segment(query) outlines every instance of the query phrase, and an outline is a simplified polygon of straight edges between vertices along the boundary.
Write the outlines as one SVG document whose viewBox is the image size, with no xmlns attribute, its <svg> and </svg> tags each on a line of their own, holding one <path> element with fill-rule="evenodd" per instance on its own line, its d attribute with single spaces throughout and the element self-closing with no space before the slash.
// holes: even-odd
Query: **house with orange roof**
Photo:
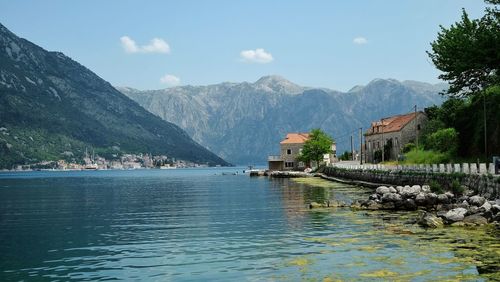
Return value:
<svg viewBox="0 0 500 282">
<path fill-rule="evenodd" d="M 383 118 L 379 121 L 373 121 L 369 129 L 364 134 L 365 138 L 364 147 L 364 159 L 369 163 L 377 163 L 381 161 L 382 157 L 383 148 L 385 144 L 388 151 L 384 157 L 384 160 L 397 160 L 402 154 L 402 150 L 405 145 L 411 142 L 415 143 L 422 129 L 427 121 L 427 116 L 421 111 L 400 115 Z"/>
<path fill-rule="evenodd" d="M 278 171 L 289 170 L 304 170 L 305 168 L 317 164 L 307 164 L 303 162 L 298 160 L 298 157 L 301 153 L 303 147 L 306 141 L 309 140 L 309 133 L 288 133 L 284 139 L 280 143 L 280 156 L 269 156 L 268 158 L 269 170 L 273 171 L 280 170 Z M 333 154 L 326 154 L 324 157 L 324 162 L 328 164 L 336 160 L 336 144 L 333 142 L 332 147 Z"/>
</svg>

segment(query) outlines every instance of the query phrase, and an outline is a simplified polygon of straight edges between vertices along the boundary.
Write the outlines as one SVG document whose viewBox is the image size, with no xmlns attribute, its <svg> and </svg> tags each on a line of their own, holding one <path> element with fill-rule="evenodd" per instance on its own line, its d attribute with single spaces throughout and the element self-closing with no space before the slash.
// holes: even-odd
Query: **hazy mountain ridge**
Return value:
<svg viewBox="0 0 500 282">
<path fill-rule="evenodd" d="M 144 109 L 117 90 L 110 84 L 77 62 L 59 52 L 49 52 L 26 40 L 18 37 L 0 24 L 0 126 L 8 130 L 0 134 L 0 163 L 10 165 L 17 162 L 30 162 L 48 159 L 57 159 L 61 153 L 70 152 L 75 155 L 81 155 L 83 148 L 87 146 L 97 148 L 103 151 L 164 154 L 181 159 L 203 163 L 228 164 L 195 142 L 178 126 L 160 119 Z M 58 136 L 65 141 L 61 143 L 53 136 Z"/>
<path fill-rule="evenodd" d="M 117 87 L 125 94 L 153 113 L 180 126 L 197 141 L 218 154 L 234 163 L 244 164 L 265 162 L 267 155 L 278 153 L 278 143 L 287 132 L 309 131 L 312 127 L 320 127 L 337 139 L 339 151 L 349 148 L 349 133 L 361 127 L 368 127 L 371 121 L 389 115 L 405 113 L 412 110 L 413 105 L 417 104 L 419 108 L 441 103 L 443 99 L 438 93 L 447 86 L 443 84 L 434 85 L 421 82 L 402 82 L 392 79 L 376 79 L 364 86 L 356 86 L 348 92 L 343 92 L 321 88 L 301 87 L 279 76 L 266 76 L 253 83 L 224 83 L 206 86 L 183 86 L 158 90 L 141 91 L 129 88 Z M 357 145 L 359 134 L 356 130 L 353 134 Z"/>
</svg>

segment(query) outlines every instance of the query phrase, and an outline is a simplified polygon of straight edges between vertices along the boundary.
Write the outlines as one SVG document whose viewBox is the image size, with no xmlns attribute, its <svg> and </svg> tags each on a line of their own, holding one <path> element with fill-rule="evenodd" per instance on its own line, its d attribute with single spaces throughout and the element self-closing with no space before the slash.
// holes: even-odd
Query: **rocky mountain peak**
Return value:
<svg viewBox="0 0 500 282">
<path fill-rule="evenodd" d="M 304 88 L 278 75 L 267 75 L 269 76 L 264 76 L 257 80 L 253 85 L 258 88 L 270 92 L 274 92 L 286 94 L 298 94 L 304 91 Z"/>
</svg>

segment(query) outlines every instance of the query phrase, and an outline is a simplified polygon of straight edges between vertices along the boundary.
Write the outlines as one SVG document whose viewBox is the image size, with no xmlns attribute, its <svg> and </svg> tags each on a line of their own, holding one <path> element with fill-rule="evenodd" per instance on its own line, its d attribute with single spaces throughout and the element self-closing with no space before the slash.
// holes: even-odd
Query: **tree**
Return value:
<svg viewBox="0 0 500 282">
<path fill-rule="evenodd" d="M 321 130 L 319 129 L 314 129 L 310 132 L 309 139 L 305 143 L 301 153 L 299 157 L 300 160 L 305 162 L 316 161 L 319 166 L 324 154 L 333 153 L 331 148 L 334 140 Z"/>
<path fill-rule="evenodd" d="M 426 142 L 427 149 L 449 154 L 454 156 L 457 152 L 459 144 L 458 133 L 454 128 L 447 128 L 445 129 L 441 129 L 429 135 Z"/>
<path fill-rule="evenodd" d="M 500 75 L 499 71 L 500 63 L 500 11 L 496 5 L 500 5 L 500 0 L 486 0 L 485 2 L 496 6 L 487 8 L 483 17 L 479 19 L 470 19 L 465 10 L 463 10 L 461 20 L 447 28 L 442 27 L 436 40 L 431 43 L 432 51 L 427 53 L 437 68 L 444 73 L 438 77 L 449 82 L 450 86 L 446 93 L 453 97 L 464 97 L 474 95 L 491 86 L 500 84 Z"/>
<path fill-rule="evenodd" d="M 347 151 L 343 151 L 345 152 L 341 155 L 340 155 L 339 159 L 345 161 L 352 160 L 352 152 Z"/>
</svg>

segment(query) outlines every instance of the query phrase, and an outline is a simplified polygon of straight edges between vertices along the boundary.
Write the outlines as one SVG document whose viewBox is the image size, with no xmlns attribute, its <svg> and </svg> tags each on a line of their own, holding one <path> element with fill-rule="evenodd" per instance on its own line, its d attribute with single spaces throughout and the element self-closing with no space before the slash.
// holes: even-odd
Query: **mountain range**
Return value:
<svg viewBox="0 0 500 282">
<path fill-rule="evenodd" d="M 68 157 L 80 158 L 86 148 L 91 148 L 101 155 L 108 156 L 115 156 L 125 153 L 144 153 L 159 154 L 183 160 L 212 165 L 228 165 L 228 163 L 191 139 L 189 135 L 181 128 L 152 114 L 124 95 L 91 71 L 60 52 L 49 52 L 25 39 L 19 38 L 0 23 L 0 168 L 10 168 L 16 164 L 31 163 Z"/>
<path fill-rule="evenodd" d="M 436 104 L 441 104 L 444 98 L 438 94 L 447 88 L 446 84 L 431 84 L 414 81 L 399 81 L 392 79 L 376 79 L 365 85 L 356 86 L 347 92 L 343 92 L 322 88 L 306 87 L 300 86 L 278 75 L 265 76 L 254 82 L 231 83 L 227 82 L 208 86 L 181 86 L 158 90 L 148 90 L 142 91 L 128 87 L 116 87 L 123 93 L 154 114 L 183 128 L 193 139 L 227 160 L 236 164 L 264 164 L 269 154 L 279 154 L 279 142 L 289 132 L 307 132 L 314 128 L 322 128 L 336 140 L 339 153 L 350 148 L 350 139 L 352 134 L 355 148 L 359 148 L 359 128 L 367 128 L 371 122 L 392 115 L 410 112 L 416 104 L 419 109 Z"/>
</svg>

